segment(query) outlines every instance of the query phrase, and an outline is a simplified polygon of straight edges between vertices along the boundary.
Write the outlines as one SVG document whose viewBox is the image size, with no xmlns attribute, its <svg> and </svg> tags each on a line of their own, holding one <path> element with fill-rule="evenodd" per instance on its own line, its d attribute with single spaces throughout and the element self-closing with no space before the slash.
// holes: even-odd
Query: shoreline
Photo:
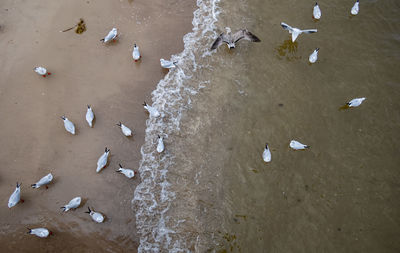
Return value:
<svg viewBox="0 0 400 253">
<path fill-rule="evenodd" d="M 55 3 L 46 0 L 39 4 L 8 1 L 2 4 L 1 32 L 0 43 L 3 49 L 0 53 L 3 59 L 1 71 L 4 80 L 0 87 L 2 116 L 7 119 L 0 123 L 4 149 L 0 154 L 3 164 L 0 176 L 3 204 L 0 208 L 1 250 L 27 252 L 45 248 L 51 251 L 61 251 L 65 248 L 69 250 L 82 251 L 107 249 L 118 252 L 128 249 L 137 250 L 139 239 L 135 229 L 135 214 L 131 206 L 134 189 L 140 182 L 139 175 L 131 180 L 114 172 L 119 163 L 137 171 L 141 157 L 140 150 L 144 140 L 147 115 L 141 105 L 143 100 L 150 101 L 150 94 L 165 74 L 159 65 L 159 60 L 183 50 L 182 36 L 190 31 L 196 3 L 159 2 L 150 4 L 138 1 L 125 1 L 118 4 L 73 1 L 66 3 Z M 16 181 L 22 182 L 21 197 L 26 201 L 10 209 L 5 204 L 14 189 Z M 49 227 L 55 237 L 44 239 L 26 235 L 26 227 Z M 112 150 L 108 166 L 99 173 L 95 173 L 95 165 L 105 146 Z M 75 196 L 82 196 L 83 202 L 77 210 L 62 214 L 59 208 Z M 55 176 L 48 189 L 33 189 L 28 186 L 50 172 Z M 115 25 L 121 34 L 116 44 L 104 45 L 99 41 Z M 77 22 L 81 17 L 86 21 L 87 31 L 79 35 L 71 31 L 63 33 L 58 32 Z M 104 224 L 95 224 L 85 212 L 88 205 L 108 217 Z M 67 133 L 59 116 L 64 114 L 73 122 L 77 129 L 76 137 Z M 92 106 L 97 119 L 92 130 L 84 120 L 87 103 Z M 127 139 L 114 124 L 121 121 L 133 130 L 134 138 Z M 139 45 L 143 57 L 140 63 L 133 63 L 131 52 L 134 41 Z M 33 66 L 44 65 L 53 74 L 47 78 L 42 78 L 32 71 Z"/>
</svg>

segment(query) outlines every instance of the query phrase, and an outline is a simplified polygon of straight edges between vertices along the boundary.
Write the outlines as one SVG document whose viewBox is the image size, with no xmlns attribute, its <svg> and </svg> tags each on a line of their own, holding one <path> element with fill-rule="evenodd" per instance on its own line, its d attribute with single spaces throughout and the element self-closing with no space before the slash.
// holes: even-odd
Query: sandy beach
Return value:
<svg viewBox="0 0 400 253">
<path fill-rule="evenodd" d="M 160 67 L 159 58 L 169 59 L 170 55 L 180 52 L 183 48 L 182 36 L 192 29 L 191 22 L 195 5 L 194 1 L 159 0 L 148 2 L 143 0 L 105 1 L 18 1 L 4 0 L 0 5 L 0 70 L 2 78 L 0 84 L 0 137 L 2 145 L 0 179 L 1 204 L 0 209 L 0 251 L 5 252 L 115 252 L 136 251 L 139 239 L 135 231 L 135 218 L 131 203 L 135 186 L 140 183 L 140 178 L 129 179 L 115 172 L 119 163 L 136 171 L 141 157 L 140 151 L 144 138 L 145 121 L 148 117 L 142 106 L 144 100 L 150 102 L 150 93 L 166 72 Z M 6 206 L 8 199 L 17 181 L 22 182 L 21 197 L 25 201 L 10 209 Z M 97 161 L 106 146 L 112 150 L 108 166 L 98 174 L 95 170 Z M 43 239 L 27 235 L 27 228 L 46 227 L 55 234 L 49 238 Z M 105 224 L 95 224 L 85 212 L 89 206 L 106 215 Z M 48 188 L 33 189 L 29 186 L 50 172 L 55 176 Z M 60 208 L 76 196 L 82 196 L 83 202 L 77 210 L 62 213 Z M 99 41 L 113 28 L 118 28 L 120 36 L 116 42 L 105 45 Z M 77 34 L 73 31 L 59 32 L 76 24 L 80 18 L 84 19 L 87 29 L 83 34 Z M 93 128 L 89 128 L 85 120 L 86 107 L 89 103 L 93 108 L 96 118 Z M 64 130 L 62 115 L 67 117 L 76 125 L 77 133 L 74 137 Z M 131 128 L 134 134 L 132 138 L 126 138 L 115 124 L 120 121 Z M 143 59 L 138 63 L 134 62 L 131 55 L 134 41 L 139 45 Z M 32 71 L 35 66 L 45 66 L 52 75 L 44 78 Z"/>
</svg>

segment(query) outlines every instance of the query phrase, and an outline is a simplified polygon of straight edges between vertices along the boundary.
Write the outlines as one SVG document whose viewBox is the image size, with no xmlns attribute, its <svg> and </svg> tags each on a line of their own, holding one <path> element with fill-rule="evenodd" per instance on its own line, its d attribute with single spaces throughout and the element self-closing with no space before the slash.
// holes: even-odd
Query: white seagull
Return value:
<svg viewBox="0 0 400 253">
<path fill-rule="evenodd" d="M 284 29 L 289 31 L 290 34 L 292 34 L 292 42 L 294 42 L 299 35 L 303 33 L 316 33 L 317 31 L 317 29 L 310 29 L 302 30 L 298 28 L 294 28 L 290 26 L 285 23 L 282 22 L 281 25 Z"/>
<path fill-rule="evenodd" d="M 141 55 L 139 49 L 139 48 L 135 43 L 134 46 L 132 54 L 133 60 L 136 62 L 141 59 Z"/>
<path fill-rule="evenodd" d="M 97 163 L 97 167 L 96 171 L 97 173 L 101 171 L 101 169 L 102 169 L 106 166 L 110 149 L 106 149 L 108 148 L 106 146 L 105 151 L 102 155 L 98 160 Z"/>
<path fill-rule="evenodd" d="M 14 206 L 21 200 L 22 203 L 24 201 L 20 199 L 20 188 L 21 184 L 17 184 L 19 183 L 17 182 L 16 188 L 15 190 L 10 197 L 8 203 L 8 207 L 10 208 Z"/>
<path fill-rule="evenodd" d="M 316 48 L 313 52 L 309 57 L 309 62 L 311 63 L 315 63 L 317 61 L 318 57 L 319 48 Z"/>
<path fill-rule="evenodd" d="M 152 106 L 149 105 L 144 101 L 143 105 L 144 107 L 149 113 L 151 117 L 159 117 L 160 115 L 160 114 L 156 108 Z"/>
<path fill-rule="evenodd" d="M 266 144 L 266 146 L 263 152 L 262 156 L 264 161 L 266 162 L 270 162 L 271 160 L 271 154 L 270 150 L 268 146 L 268 144 Z"/>
<path fill-rule="evenodd" d="M 357 107 L 361 105 L 362 103 L 366 98 L 364 97 L 360 98 L 356 98 L 351 100 L 350 102 L 349 102 L 345 104 L 348 105 L 350 107 Z"/>
<path fill-rule="evenodd" d="M 126 126 L 120 122 L 116 125 L 119 126 L 121 129 L 123 134 L 128 137 L 131 136 L 132 136 L 132 131 Z"/>
<path fill-rule="evenodd" d="M 87 121 L 90 127 L 93 127 L 93 123 L 94 117 L 95 117 L 92 109 L 90 105 L 87 105 L 86 121 Z"/>
<path fill-rule="evenodd" d="M 53 177 L 53 176 L 50 172 L 49 174 L 43 177 L 37 182 L 36 183 L 31 185 L 32 188 L 38 188 L 44 185 L 46 185 L 46 189 L 48 188 L 47 185 L 48 184 L 52 181 Z"/>
<path fill-rule="evenodd" d="M 246 29 L 242 29 L 238 31 L 232 35 L 231 33 L 231 29 L 229 27 L 225 27 L 226 31 L 226 33 L 221 33 L 211 46 L 211 50 L 213 50 L 217 48 L 224 43 L 226 43 L 229 49 L 235 48 L 235 43 L 236 43 L 242 39 L 243 39 L 254 42 L 261 42 L 261 40 L 256 36 L 250 32 Z"/>
<path fill-rule="evenodd" d="M 88 207 L 88 211 L 84 212 L 87 213 L 88 213 L 94 221 L 98 223 L 102 223 L 104 221 L 104 217 L 101 213 L 97 212 L 96 212 L 92 210 Z"/>
<path fill-rule="evenodd" d="M 164 151 L 164 149 L 163 136 L 162 138 L 159 134 L 158 136 L 158 141 L 157 148 L 157 152 L 160 153 Z"/>
<path fill-rule="evenodd" d="M 297 141 L 293 140 L 290 143 L 290 147 L 295 150 L 303 150 L 307 148 L 311 148 L 309 147 L 311 146 L 305 145 Z"/>
<path fill-rule="evenodd" d="M 319 20 L 321 17 L 321 11 L 319 6 L 318 3 L 316 3 L 313 9 L 313 15 L 314 19 L 315 19 Z"/>
<path fill-rule="evenodd" d="M 176 67 L 177 60 L 176 62 L 175 60 L 175 62 L 162 59 L 160 59 L 160 63 L 163 68 L 170 69 Z"/>
<path fill-rule="evenodd" d="M 66 205 L 60 208 L 63 209 L 63 212 L 66 212 L 71 209 L 75 209 L 78 208 L 81 203 L 81 197 L 76 197 L 74 198 Z"/>
<path fill-rule="evenodd" d="M 64 116 L 61 116 L 61 118 L 62 118 L 64 122 L 64 126 L 67 131 L 74 135 L 75 135 L 75 127 L 73 123 Z"/>
<path fill-rule="evenodd" d="M 100 40 L 100 41 L 104 41 L 102 42 L 106 43 L 110 41 L 113 41 L 117 36 L 117 30 L 116 28 L 112 28 L 112 30 L 108 33 L 106 37 Z"/>
<path fill-rule="evenodd" d="M 35 67 L 33 70 L 38 74 L 43 76 L 44 77 L 49 76 L 47 75 L 51 75 L 51 73 L 46 71 L 48 70 L 47 69 L 43 67 L 38 66 L 40 67 Z"/>
<path fill-rule="evenodd" d="M 30 229 L 28 228 L 29 231 L 26 233 L 30 234 L 35 235 L 42 238 L 45 238 L 52 234 L 48 229 L 44 228 L 40 228 Z"/>
<path fill-rule="evenodd" d="M 357 0 L 351 10 L 351 14 L 353 15 L 357 15 L 359 11 L 359 0 Z"/>
<path fill-rule="evenodd" d="M 135 173 L 134 172 L 133 170 L 129 169 L 127 169 L 123 168 L 121 164 L 119 164 L 120 168 L 115 172 L 118 172 L 124 175 L 129 178 L 133 178 Z"/>
</svg>

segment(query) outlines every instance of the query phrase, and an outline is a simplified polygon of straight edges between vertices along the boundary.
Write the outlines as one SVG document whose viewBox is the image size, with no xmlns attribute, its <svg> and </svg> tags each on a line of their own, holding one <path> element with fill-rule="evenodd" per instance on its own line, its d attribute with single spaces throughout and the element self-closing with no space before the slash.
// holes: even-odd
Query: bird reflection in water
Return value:
<svg viewBox="0 0 400 253">
<path fill-rule="evenodd" d="M 282 60 L 282 59 L 286 58 L 287 61 L 292 61 L 301 59 L 301 56 L 298 56 L 296 55 L 298 47 L 298 41 L 292 42 L 292 40 L 290 39 L 283 41 L 283 44 L 279 45 L 276 49 L 277 53 L 278 53 L 277 57 Z"/>
</svg>

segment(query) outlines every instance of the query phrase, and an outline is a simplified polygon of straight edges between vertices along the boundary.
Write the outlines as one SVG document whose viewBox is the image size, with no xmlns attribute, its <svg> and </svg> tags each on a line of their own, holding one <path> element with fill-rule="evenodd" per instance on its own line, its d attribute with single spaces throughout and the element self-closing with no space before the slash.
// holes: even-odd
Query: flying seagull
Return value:
<svg viewBox="0 0 400 253">
<path fill-rule="evenodd" d="M 242 39 L 248 40 L 254 42 L 261 42 L 261 40 L 253 34 L 246 29 L 244 29 L 240 30 L 233 34 L 231 34 L 231 29 L 228 27 L 226 27 L 226 33 L 222 32 L 219 36 L 214 42 L 211 47 L 211 51 L 217 48 L 224 43 L 226 43 L 229 49 L 235 48 L 235 43 Z"/>
<path fill-rule="evenodd" d="M 298 28 L 294 28 L 290 26 L 283 22 L 281 22 L 281 26 L 286 30 L 288 30 L 291 35 L 292 33 L 292 42 L 294 42 L 298 36 L 302 33 L 316 33 L 317 31 L 317 29 L 310 29 L 302 30 Z"/>
</svg>

